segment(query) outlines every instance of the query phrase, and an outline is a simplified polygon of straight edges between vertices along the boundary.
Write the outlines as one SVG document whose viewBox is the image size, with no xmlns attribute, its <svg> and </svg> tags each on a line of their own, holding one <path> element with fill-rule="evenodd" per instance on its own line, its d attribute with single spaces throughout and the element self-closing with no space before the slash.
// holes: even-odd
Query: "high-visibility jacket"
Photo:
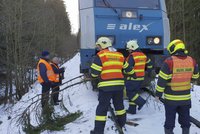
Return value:
<svg viewBox="0 0 200 134">
<path fill-rule="evenodd" d="M 49 81 L 54 82 L 55 80 L 55 75 L 51 66 L 50 63 L 49 63 L 45 60 L 44 59 L 40 59 L 37 66 L 38 78 L 39 83 L 43 83 L 44 81 L 41 76 L 40 73 L 40 67 L 39 66 L 41 63 L 45 65 L 47 70 L 47 76 Z"/>
<path fill-rule="evenodd" d="M 124 78 L 123 74 L 122 73 L 123 66 L 124 62 L 124 58 L 122 54 L 118 52 L 111 52 L 108 50 L 105 50 L 101 51 L 97 54 L 99 57 L 102 63 L 102 67 L 101 78 L 103 80 L 116 79 L 120 78 Z"/>
<path fill-rule="evenodd" d="M 163 64 L 159 73 L 159 76 L 156 88 L 156 96 L 161 97 L 164 95 L 165 103 L 171 105 L 190 105 L 191 103 L 191 95 L 190 90 L 191 86 L 190 85 L 191 79 L 195 80 L 199 78 L 199 72 L 198 65 L 195 60 L 191 57 L 186 55 L 182 52 L 177 53 L 177 54 L 166 59 Z"/>
<path fill-rule="evenodd" d="M 100 77 L 98 85 L 98 87 L 100 90 L 109 91 L 116 91 L 123 90 L 124 88 L 125 83 L 124 81 L 123 70 L 121 69 L 126 69 L 128 72 L 132 70 L 131 69 L 126 61 L 125 63 L 124 61 L 124 57 L 121 53 L 113 51 L 108 50 L 110 49 L 106 49 L 100 51 L 95 58 L 91 66 L 91 76 L 95 78 Z"/>
<path fill-rule="evenodd" d="M 54 82 L 56 83 L 60 82 L 60 74 L 53 71 L 54 75 Z M 50 64 L 55 67 L 55 68 L 59 70 L 59 67 L 53 63 Z"/>
<path fill-rule="evenodd" d="M 139 77 L 144 77 L 145 75 L 145 70 L 147 59 L 147 57 L 144 53 L 140 52 L 134 52 L 130 55 L 128 56 L 133 56 L 134 62 L 135 60 L 135 66 L 134 64 L 133 69 L 134 71 L 136 76 Z M 127 59 L 129 59 L 128 57 Z"/>
<path fill-rule="evenodd" d="M 182 59 L 181 59 L 176 56 L 172 56 L 173 64 L 173 70 L 172 79 L 170 83 L 168 83 L 168 86 L 171 86 L 171 89 L 174 91 L 179 91 L 190 90 L 191 88 L 191 80 L 193 75 L 194 69 L 194 63 L 192 58 L 188 56 L 186 57 L 188 58 Z"/>
</svg>

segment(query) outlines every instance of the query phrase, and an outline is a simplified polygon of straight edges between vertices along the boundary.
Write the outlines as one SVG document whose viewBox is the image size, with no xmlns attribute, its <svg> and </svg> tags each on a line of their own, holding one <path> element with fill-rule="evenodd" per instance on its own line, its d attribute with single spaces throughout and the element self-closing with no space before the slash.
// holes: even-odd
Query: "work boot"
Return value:
<svg viewBox="0 0 200 134">
<path fill-rule="evenodd" d="M 173 131 L 173 129 L 169 129 L 165 128 L 164 131 L 165 129 L 165 134 L 174 134 Z"/>
<path fill-rule="evenodd" d="M 146 103 L 146 99 L 145 101 L 140 95 L 135 101 L 135 102 L 138 106 L 138 110 L 141 110 L 145 104 Z"/>
<path fill-rule="evenodd" d="M 129 114 L 136 114 L 136 105 L 129 105 L 129 109 L 125 111 Z"/>
<path fill-rule="evenodd" d="M 182 128 L 182 134 L 189 134 L 190 132 L 189 128 Z"/>
</svg>

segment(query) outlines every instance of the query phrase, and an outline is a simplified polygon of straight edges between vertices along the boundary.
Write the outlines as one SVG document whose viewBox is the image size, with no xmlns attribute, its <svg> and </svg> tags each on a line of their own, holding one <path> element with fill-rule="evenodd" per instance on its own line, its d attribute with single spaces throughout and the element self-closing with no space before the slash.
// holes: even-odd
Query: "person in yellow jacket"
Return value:
<svg viewBox="0 0 200 134">
<path fill-rule="evenodd" d="M 110 39 L 106 37 L 102 37 L 97 40 L 96 44 L 99 50 L 100 50 L 94 60 L 91 66 L 91 76 L 95 78 L 99 78 L 98 88 L 99 90 L 99 103 L 96 110 L 95 126 L 94 130 L 91 131 L 91 134 L 104 134 L 104 129 L 106 121 L 108 108 L 111 102 L 110 101 L 112 100 L 115 110 L 119 125 L 122 127 L 125 125 L 126 119 L 126 112 L 124 108 L 123 99 L 123 93 L 124 85 L 125 85 L 123 73 L 122 73 L 124 68 L 128 72 L 132 70 L 131 68 L 128 68 L 128 64 L 126 61 L 124 64 L 124 56 L 120 53 L 116 51 L 117 50 L 112 47 L 112 43 Z"/>
<path fill-rule="evenodd" d="M 49 62 L 50 62 L 50 53 L 48 51 L 44 51 L 43 50 L 42 55 L 37 65 L 38 78 L 38 82 L 41 84 L 42 88 L 42 95 L 41 102 L 43 109 L 48 103 L 49 99 L 49 95 L 50 89 L 55 80 L 55 75 L 53 71 L 52 67 Z"/>
<path fill-rule="evenodd" d="M 187 55 L 187 50 L 186 50 L 184 42 L 178 39 L 177 39 L 173 41 L 168 45 L 167 49 L 171 55 L 171 57 L 170 57 L 165 60 L 159 73 L 158 84 L 157 82 L 156 92 L 157 100 L 162 97 L 164 92 L 165 117 L 165 124 L 164 126 L 165 130 L 165 134 L 174 134 L 173 131 L 175 124 L 176 113 L 178 113 L 179 117 L 178 121 L 181 125 L 182 129 L 182 134 L 189 134 L 190 122 L 190 117 L 191 99 L 191 95 L 190 91 L 191 87 L 191 82 L 196 80 L 200 77 L 199 76 L 198 66 L 195 60 L 191 57 Z"/>
<path fill-rule="evenodd" d="M 131 40 L 127 42 L 126 47 L 129 53 L 129 55 L 126 60 L 132 70 L 133 74 L 130 74 L 125 72 L 125 74 L 127 74 L 125 85 L 126 85 L 126 92 L 129 99 L 129 107 L 127 111 L 127 113 L 132 114 L 136 114 L 136 108 L 138 105 L 138 110 L 141 110 L 144 105 L 146 102 L 139 94 L 140 88 L 142 88 L 142 86 L 144 79 L 145 75 L 145 71 L 147 71 L 150 75 L 153 68 L 153 66 L 150 58 L 149 58 L 139 49 L 139 45 L 137 41 L 138 40 Z"/>
</svg>

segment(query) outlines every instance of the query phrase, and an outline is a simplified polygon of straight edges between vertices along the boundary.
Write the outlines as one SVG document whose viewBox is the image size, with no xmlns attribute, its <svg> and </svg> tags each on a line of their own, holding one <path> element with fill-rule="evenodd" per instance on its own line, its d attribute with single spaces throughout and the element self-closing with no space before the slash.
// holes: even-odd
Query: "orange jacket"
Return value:
<svg viewBox="0 0 200 134">
<path fill-rule="evenodd" d="M 133 56 L 134 62 L 135 60 L 135 64 L 133 68 L 133 69 L 137 77 L 144 77 L 145 75 L 145 70 L 147 59 L 147 57 L 144 53 L 140 52 L 134 52 L 129 56 Z M 127 59 L 129 59 L 128 57 Z"/>
<path fill-rule="evenodd" d="M 102 63 L 102 69 L 101 76 L 102 80 L 117 79 L 124 78 L 123 74 L 122 73 L 123 66 L 124 62 L 124 57 L 121 53 L 117 52 L 110 52 L 110 51 L 106 49 L 101 51 L 96 55 L 98 55 Z"/>
<path fill-rule="evenodd" d="M 37 66 L 38 78 L 39 83 L 43 83 L 44 81 L 41 76 L 40 73 L 40 69 L 39 65 L 42 63 L 46 66 L 47 72 L 47 76 L 49 81 L 54 82 L 55 80 L 55 75 L 51 66 L 50 63 L 49 63 L 43 59 L 40 59 Z"/>
<path fill-rule="evenodd" d="M 189 56 L 188 55 L 186 59 L 181 59 L 175 56 L 172 56 L 173 64 L 173 70 L 172 79 L 170 83 L 168 85 L 172 87 L 170 88 L 174 91 L 179 91 L 190 90 L 191 86 L 191 80 L 193 75 L 194 69 L 194 64 L 193 59 Z"/>
<path fill-rule="evenodd" d="M 60 82 L 60 74 L 58 73 L 56 74 L 53 70 L 54 76 L 54 82 L 56 83 Z M 51 63 L 51 66 L 53 66 L 59 70 L 59 67 L 53 63 Z"/>
</svg>

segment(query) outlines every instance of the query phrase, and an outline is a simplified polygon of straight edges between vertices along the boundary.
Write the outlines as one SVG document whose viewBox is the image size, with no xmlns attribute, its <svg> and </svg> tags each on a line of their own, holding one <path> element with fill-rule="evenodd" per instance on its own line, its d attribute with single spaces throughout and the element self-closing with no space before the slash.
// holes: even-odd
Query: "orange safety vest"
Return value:
<svg viewBox="0 0 200 134">
<path fill-rule="evenodd" d="M 145 69 L 146 65 L 147 57 L 144 53 L 140 52 L 134 52 L 130 55 L 132 55 L 135 62 L 135 64 L 133 68 L 133 70 L 134 70 L 137 77 L 144 77 L 145 75 Z"/>
<path fill-rule="evenodd" d="M 44 81 L 41 76 L 40 74 L 40 70 L 39 65 L 42 63 L 46 66 L 47 70 L 47 76 L 49 80 L 49 81 L 54 82 L 55 80 L 55 76 L 53 70 L 51 66 L 48 62 L 43 59 L 40 59 L 37 66 L 38 78 L 39 83 L 43 83 Z"/>
<path fill-rule="evenodd" d="M 117 52 L 110 52 L 110 51 L 106 49 L 101 51 L 97 54 L 101 60 L 102 64 L 102 68 L 101 77 L 102 80 L 117 79 L 124 78 L 124 77 L 122 73 L 123 66 L 124 62 L 124 57 L 121 53 Z"/>
<path fill-rule="evenodd" d="M 181 91 L 190 90 L 191 88 L 191 81 L 194 70 L 194 65 L 193 60 L 190 56 L 186 56 L 188 57 L 184 59 L 181 59 L 176 56 L 172 56 L 173 64 L 173 71 L 171 83 L 170 83 L 167 85 L 172 87 L 170 88 L 174 91 Z"/>
<path fill-rule="evenodd" d="M 59 82 L 60 78 L 60 74 L 56 74 L 54 71 L 54 82 L 57 82 L 55 83 Z M 59 67 L 53 63 L 50 64 L 54 66 L 58 69 L 59 71 Z"/>
</svg>

